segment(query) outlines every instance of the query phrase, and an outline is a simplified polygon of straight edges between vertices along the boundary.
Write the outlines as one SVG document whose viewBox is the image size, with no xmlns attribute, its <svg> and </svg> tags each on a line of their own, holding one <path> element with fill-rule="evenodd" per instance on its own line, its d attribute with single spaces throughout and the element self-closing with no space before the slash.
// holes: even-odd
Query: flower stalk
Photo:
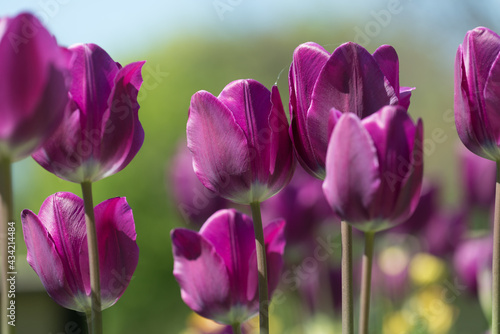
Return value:
<svg viewBox="0 0 500 334">
<path fill-rule="evenodd" d="M 89 333 L 94 334 L 102 334 L 102 319 L 101 296 L 99 265 L 98 244 L 96 231 L 94 210 L 92 192 L 92 182 L 82 182 L 81 185 L 84 203 L 86 227 L 87 231 L 88 252 L 89 256 L 89 265 L 91 289 L 91 308 L 89 324 Z"/>
<path fill-rule="evenodd" d="M 365 233 L 365 248 L 363 257 L 362 262 L 362 276 L 361 289 L 360 304 L 361 302 L 360 311 L 359 330 L 359 334 L 368 334 L 369 324 L 370 294 L 371 296 L 371 282 L 372 262 L 373 258 L 374 236 L 374 232 L 370 231 Z"/>
<path fill-rule="evenodd" d="M 259 202 L 253 202 L 250 204 L 254 226 L 258 272 L 259 276 L 258 279 L 259 301 L 259 318 L 260 334 L 269 334 L 269 310 L 268 287 L 266 255 L 262 222 L 260 204 Z"/>
<path fill-rule="evenodd" d="M 346 222 L 342 220 L 341 225 L 342 251 L 341 269 L 342 271 L 342 334 L 354 334 L 353 317 L 353 289 L 352 284 L 353 280 L 352 267 L 352 227 Z"/>
<path fill-rule="evenodd" d="M 494 222 L 493 231 L 493 251 L 492 274 L 492 334 L 500 334 L 500 161 L 497 161 L 496 185 L 495 204 Z"/>
</svg>

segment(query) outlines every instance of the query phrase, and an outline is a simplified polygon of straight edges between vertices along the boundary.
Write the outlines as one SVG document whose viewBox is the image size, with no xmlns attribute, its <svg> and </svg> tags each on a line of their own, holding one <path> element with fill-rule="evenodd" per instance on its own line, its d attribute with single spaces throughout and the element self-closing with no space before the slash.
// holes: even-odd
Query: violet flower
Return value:
<svg viewBox="0 0 500 334">
<path fill-rule="evenodd" d="M 74 310 L 89 313 L 91 308 L 91 296 L 88 249 L 83 200 L 71 193 L 63 192 L 49 196 L 41 206 L 38 216 L 29 210 L 24 210 L 21 215 L 24 238 L 27 246 L 27 261 L 38 275 L 51 298 L 63 307 Z M 121 296 L 129 284 L 138 262 L 139 249 L 136 243 L 136 235 L 134 221 L 131 209 L 124 198 L 112 198 L 101 203 L 95 207 L 96 226 L 99 251 L 100 277 L 102 301 L 102 309 L 112 306 Z"/>
<path fill-rule="evenodd" d="M 144 140 L 144 132 L 138 118 L 138 108 L 137 95 L 142 82 L 141 71 L 144 61 L 131 63 L 123 67 L 117 63 L 101 48 L 94 44 L 79 44 L 68 48 L 74 53 L 75 61 L 71 70 L 72 80 L 70 92 L 71 105 L 70 110 L 58 132 L 39 150 L 32 155 L 39 164 L 50 172 L 64 179 L 79 183 L 96 181 L 116 173 L 128 165 L 139 150 Z"/>
<path fill-rule="evenodd" d="M 330 55 L 325 49 L 316 43 L 309 42 L 300 45 L 295 49 L 289 73 L 290 105 L 290 115 L 291 119 L 290 134 L 299 161 L 306 170 L 317 178 L 324 179 L 325 175 L 325 164 L 327 147 L 332 126 L 330 117 L 338 118 L 341 113 L 350 112 L 354 113 L 360 118 L 367 117 L 386 105 L 400 105 L 406 110 L 410 103 L 411 88 L 399 86 L 399 63 L 396 51 L 389 45 L 380 46 L 372 55 L 360 45 L 350 42 L 341 45 Z"/>
<path fill-rule="evenodd" d="M 336 214 L 343 220 L 364 231 L 377 231 L 393 226 L 409 217 L 418 204 L 423 174 L 423 163 L 422 140 L 423 132 L 421 119 L 415 125 L 404 108 L 397 106 L 387 106 L 362 120 L 355 113 L 345 113 L 339 119 L 330 138 L 326 160 L 326 176 L 323 186 L 326 198 Z"/>
<path fill-rule="evenodd" d="M 461 283 L 465 284 L 469 292 L 476 294 L 478 293 L 478 283 L 480 272 L 484 267 L 491 267 L 491 258 L 493 250 L 492 240 L 491 236 L 470 238 L 463 241 L 459 244 L 454 254 L 453 261 L 453 265 L 456 272 Z"/>
<path fill-rule="evenodd" d="M 495 161 L 500 160 L 500 115 L 497 110 L 500 102 L 500 37 L 495 32 L 483 27 L 479 27 L 466 33 L 463 44 L 459 46 L 456 57 L 455 66 L 455 121 L 459 137 L 466 147 L 477 155 Z"/>
<path fill-rule="evenodd" d="M 202 183 L 217 194 L 236 203 L 247 204 L 255 202 L 261 202 L 279 192 L 291 179 L 295 164 L 292 145 L 287 131 L 288 125 L 277 86 L 273 86 L 271 91 L 255 80 L 248 79 L 234 81 L 227 85 L 217 97 L 206 91 L 200 91 L 192 95 L 187 126 L 187 138 L 188 146 L 192 153 L 194 170 Z"/>
<path fill-rule="evenodd" d="M 323 193 L 322 186 L 322 182 L 305 172 L 304 169 L 298 166 L 289 184 L 277 195 L 262 203 L 262 211 L 263 221 L 270 221 L 278 218 L 282 218 L 286 221 L 285 234 L 285 238 L 287 242 L 287 247 L 294 245 L 306 244 L 313 240 L 315 235 L 315 230 L 323 223 L 327 221 L 341 223 L 333 213 Z"/>
<path fill-rule="evenodd" d="M 240 324 L 256 314 L 259 309 L 258 287 L 257 289 L 258 276 L 255 241 L 252 220 L 247 216 L 233 209 L 218 211 L 208 219 L 199 232 L 200 233 L 182 228 L 174 229 L 171 233 L 174 261 L 174 275 L 180 286 L 182 299 L 194 311 L 204 317 L 229 325 Z M 285 244 L 283 233 L 285 222 L 281 220 L 268 224 L 264 229 L 264 234 L 268 273 L 268 285 L 271 296 L 278 284 L 283 263 L 283 255 Z"/>
<path fill-rule="evenodd" d="M 465 207 L 470 209 L 477 208 L 488 211 L 490 210 L 494 202 L 495 194 L 496 170 L 496 166 L 495 162 L 483 158 L 472 153 L 461 144 L 460 145 L 458 153 L 459 157 L 461 175 L 460 180 L 463 184 L 464 202 Z"/>
<path fill-rule="evenodd" d="M 68 70 L 70 65 L 71 53 L 57 45 L 55 38 L 49 33 L 36 17 L 26 12 L 13 17 L 6 17 L 0 18 L 0 69 L 1 76 L 0 91 L 0 159 L 6 159 L 12 162 L 22 159 L 28 156 L 38 148 L 49 138 L 62 122 L 68 99 Z"/>
<path fill-rule="evenodd" d="M 212 214 L 221 209 L 228 208 L 231 203 L 208 189 L 200 182 L 193 169 L 192 156 L 184 141 L 178 147 L 177 151 L 167 171 L 170 183 L 168 188 L 171 192 L 178 209 L 184 219 L 188 222 L 201 226 Z"/>
</svg>

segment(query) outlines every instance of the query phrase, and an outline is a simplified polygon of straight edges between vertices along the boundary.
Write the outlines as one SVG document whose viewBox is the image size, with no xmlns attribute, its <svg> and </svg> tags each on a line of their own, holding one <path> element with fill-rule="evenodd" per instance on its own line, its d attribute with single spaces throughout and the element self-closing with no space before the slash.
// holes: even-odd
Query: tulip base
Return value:
<svg viewBox="0 0 500 334">
<path fill-rule="evenodd" d="M 258 279 L 259 301 L 259 314 L 260 334 L 269 334 L 269 309 L 268 286 L 266 255 L 262 219 L 261 217 L 260 202 L 254 202 L 250 204 L 252 214 L 256 245 L 256 251 L 258 271 L 259 275 Z"/>
<path fill-rule="evenodd" d="M 8 269 L 7 239 L 8 235 L 8 222 L 13 221 L 13 206 L 12 183 L 11 163 L 9 159 L 2 159 L 0 162 L 0 246 L 1 266 L 0 270 L 1 276 L 1 287 L 3 292 L 1 295 L 1 309 L 6 311 L 9 304 L 9 298 L 7 293 L 8 289 L 7 272 L 12 271 Z M 9 325 L 6 316 L 1 321 L 2 325 L 2 329 L 1 333 L 9 334 L 14 333 L 15 327 Z"/>
<path fill-rule="evenodd" d="M 374 236 L 375 232 L 369 231 L 371 232 L 365 232 L 365 248 L 363 257 L 362 262 L 362 280 L 361 284 L 360 309 L 359 330 L 359 334 L 368 334 L 369 324 L 370 294 L 371 296 L 371 277 L 373 256 L 374 240 Z"/>
<path fill-rule="evenodd" d="M 89 333 L 94 334 L 102 334 L 102 322 L 101 297 L 98 246 L 97 239 L 94 210 L 92 192 L 92 186 L 91 182 L 84 182 L 81 184 L 84 203 L 87 234 L 89 261 L 89 265 L 91 289 L 91 304 L 90 319 L 87 313 L 87 320 L 89 328 Z"/>
</svg>

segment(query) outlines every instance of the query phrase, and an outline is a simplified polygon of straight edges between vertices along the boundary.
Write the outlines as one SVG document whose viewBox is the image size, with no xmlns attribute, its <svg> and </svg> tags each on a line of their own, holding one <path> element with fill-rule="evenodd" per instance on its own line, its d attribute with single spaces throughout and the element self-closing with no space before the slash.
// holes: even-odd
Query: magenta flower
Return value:
<svg viewBox="0 0 500 334">
<path fill-rule="evenodd" d="M 360 118 L 365 118 L 386 105 L 401 105 L 405 110 L 409 107 L 412 88 L 399 86 L 399 63 L 396 51 L 390 45 L 384 45 L 378 48 L 372 55 L 360 45 L 351 42 L 341 45 L 331 55 L 322 47 L 315 43 L 309 42 L 300 45 L 295 49 L 289 73 L 290 105 L 290 115 L 291 119 L 290 134 L 299 162 L 309 173 L 323 180 L 325 176 L 325 165 L 327 146 L 333 125 L 330 118 L 338 118 L 341 113 L 353 112 Z"/>
<path fill-rule="evenodd" d="M 129 64 L 124 67 L 113 61 L 109 55 L 96 44 L 79 44 L 69 48 L 74 53 L 75 61 L 71 71 L 73 80 L 70 91 L 71 109 L 58 132 L 39 150 L 32 157 L 43 167 L 61 178 L 78 183 L 89 181 L 93 182 L 118 172 L 128 165 L 139 150 L 144 140 L 144 132 L 138 118 L 137 94 L 142 83 L 141 71 L 144 61 Z"/>
<path fill-rule="evenodd" d="M 234 202 L 245 204 L 263 201 L 280 191 L 291 179 L 295 165 L 292 146 L 287 132 L 288 124 L 277 86 L 273 86 L 271 91 L 255 80 L 248 79 L 234 81 L 227 85 L 217 98 L 207 91 L 199 91 L 192 96 L 187 125 L 187 138 L 188 146 L 193 155 L 193 166 L 198 177 L 205 186 L 219 195 Z"/>
<path fill-rule="evenodd" d="M 8 17 L 0 18 L 0 71 L 1 75 L 0 92 L 0 159 L 7 159 L 11 161 L 16 161 L 28 156 L 45 142 L 61 124 L 68 99 L 67 95 L 68 89 L 67 80 L 71 57 L 71 53 L 65 49 L 59 47 L 55 39 L 32 14 L 23 13 L 15 17 Z"/>
<path fill-rule="evenodd" d="M 27 246 L 27 261 L 38 275 L 48 293 L 57 303 L 66 308 L 83 312 L 89 312 L 91 307 L 89 263 L 84 208 L 83 200 L 71 193 L 63 192 L 49 196 L 41 206 L 38 216 L 29 210 L 24 210 L 21 215 L 24 238 Z M 101 292 L 102 296 L 102 309 L 112 306 L 121 296 L 129 284 L 138 262 L 139 249 L 136 243 L 136 235 L 134 221 L 131 209 L 124 198 L 112 198 L 101 203 L 95 207 L 96 224 L 99 252 Z"/>
<path fill-rule="evenodd" d="M 279 194 L 262 203 L 262 213 L 263 221 L 270 221 L 278 218 L 282 218 L 286 221 L 285 234 L 285 238 L 287 242 L 287 247 L 303 245 L 315 240 L 315 231 L 324 221 L 341 223 L 333 213 L 323 193 L 322 186 L 322 182 L 305 172 L 303 168 L 297 166 L 291 181 Z"/>
<path fill-rule="evenodd" d="M 480 237 L 470 238 L 463 241 L 459 244 L 454 254 L 453 263 L 454 268 L 461 282 L 463 282 L 471 293 L 476 294 L 478 293 L 478 282 L 480 271 L 486 267 L 491 267 L 491 258 L 493 250 L 493 245 L 491 236 Z"/>
<path fill-rule="evenodd" d="M 415 125 L 403 107 L 387 106 L 362 120 L 355 113 L 345 113 L 339 119 L 330 138 L 326 160 L 326 176 L 323 187 L 327 199 L 336 214 L 343 220 L 364 231 L 377 231 L 387 228 L 403 221 L 413 212 L 419 201 L 423 172 L 423 163 L 422 140 L 423 132 L 421 119 Z"/>
<path fill-rule="evenodd" d="M 252 219 L 233 209 L 219 211 L 212 215 L 203 226 L 199 233 L 181 228 L 175 229 L 171 232 L 174 260 L 174 275 L 180 286 L 182 299 L 189 307 L 202 316 L 227 325 L 240 324 L 257 313 L 259 306 L 258 289 L 257 284 L 258 278 L 255 242 Z M 280 220 L 268 224 L 264 229 L 268 274 L 268 284 L 270 296 L 277 286 L 283 264 L 283 255 L 285 244 L 283 233 L 285 222 Z"/>
<path fill-rule="evenodd" d="M 495 194 L 496 170 L 496 166 L 495 162 L 483 158 L 472 153 L 461 144 L 458 151 L 460 166 L 460 181 L 463 185 L 464 201 L 464 206 L 470 209 L 477 208 L 488 211 L 490 210 L 494 202 Z"/>
<path fill-rule="evenodd" d="M 182 216 L 186 221 L 201 226 L 212 214 L 221 209 L 228 208 L 231 203 L 208 189 L 200 182 L 193 169 L 192 156 L 184 141 L 178 145 L 178 150 L 171 163 L 167 172 L 170 183 L 168 188 L 171 192 L 178 209 Z"/>
<path fill-rule="evenodd" d="M 500 102 L 500 36 L 485 27 L 479 27 L 466 33 L 463 44 L 459 46 L 456 57 L 455 66 L 455 121 L 459 137 L 467 148 L 477 155 L 495 161 L 500 160 L 500 115 L 497 110 Z"/>
</svg>

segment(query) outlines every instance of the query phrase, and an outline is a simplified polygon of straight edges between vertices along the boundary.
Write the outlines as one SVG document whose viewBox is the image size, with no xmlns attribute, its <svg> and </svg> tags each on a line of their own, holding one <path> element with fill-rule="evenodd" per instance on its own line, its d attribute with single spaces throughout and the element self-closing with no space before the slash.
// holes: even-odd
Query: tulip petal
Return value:
<svg viewBox="0 0 500 334">
<path fill-rule="evenodd" d="M 321 111 L 320 112 L 316 109 L 311 109 L 308 114 L 306 124 L 309 137 L 313 150 L 315 158 L 318 163 L 318 169 L 320 171 L 325 168 L 319 166 L 325 166 L 326 154 L 329 141 L 332 132 L 342 113 L 342 112 L 334 108 L 331 108 L 328 113 Z M 324 180 L 324 171 L 320 178 Z"/>
<path fill-rule="evenodd" d="M 324 178 L 324 164 L 320 164 L 315 156 L 315 149 L 311 142 L 306 123 L 307 112 L 311 104 L 312 93 L 318 76 L 320 72 L 330 55 L 325 49 L 316 43 L 308 42 L 298 46 L 294 52 L 293 59 L 289 72 L 290 115 L 291 121 L 289 133 L 293 146 L 297 153 L 296 156 L 300 163 L 310 174 L 315 175 L 319 173 L 318 177 Z"/>
<path fill-rule="evenodd" d="M 413 146 L 411 158 L 407 167 L 408 171 L 406 175 L 402 181 L 402 185 L 396 205 L 390 220 L 395 223 L 399 223 L 405 220 L 413 213 L 419 202 L 423 175 L 423 158 L 424 154 L 423 149 L 423 124 L 421 119 L 419 119 L 416 128 L 413 141 Z"/>
<path fill-rule="evenodd" d="M 250 160 L 251 170 L 256 174 L 254 180 L 266 184 L 269 173 L 270 159 L 268 132 L 264 134 L 264 130 L 269 129 L 269 119 L 273 106 L 271 100 L 271 94 L 267 88 L 257 81 L 249 79 L 250 80 L 237 80 L 232 82 L 225 87 L 219 95 L 218 100 L 230 110 L 236 122 L 246 135 L 246 140 L 248 144 L 248 148 L 252 153 L 252 159 Z"/>
<path fill-rule="evenodd" d="M 67 192 L 60 192 L 48 197 L 43 203 L 40 209 L 38 217 L 53 239 L 56 248 L 62 259 L 66 274 L 66 278 L 71 286 L 77 289 L 82 286 L 82 277 L 78 274 L 80 270 L 79 256 L 82 244 L 86 244 L 86 229 L 83 200 L 74 194 Z"/>
<path fill-rule="evenodd" d="M 410 105 L 411 92 L 416 89 L 413 87 L 401 87 L 399 93 L 399 105 L 408 110 L 408 109 Z"/>
<path fill-rule="evenodd" d="M 232 112 L 214 96 L 206 91 L 200 91 L 193 95 L 189 111 L 189 116 L 187 124 L 187 136 L 188 146 L 193 155 L 193 167 L 200 181 L 208 188 L 224 197 L 232 200 L 241 201 L 238 195 L 248 191 L 251 181 L 240 177 L 250 170 L 250 160 L 246 135 L 242 129 L 236 122 Z"/>
<path fill-rule="evenodd" d="M 268 276 L 268 286 L 269 296 L 272 296 L 273 291 L 276 289 L 279 283 L 284 262 L 283 257 L 286 243 L 284 234 L 285 230 L 285 220 L 277 220 L 272 222 L 271 222 L 264 227 L 264 237 L 266 249 Z"/>
<path fill-rule="evenodd" d="M 359 118 L 354 113 L 344 113 L 332 133 L 329 144 L 326 159 L 326 177 L 322 187 L 329 203 L 337 214 L 343 219 L 348 216 L 350 223 L 366 222 L 370 217 L 367 209 L 380 185 L 379 162 L 374 144 L 368 132 L 363 126 Z"/>
<path fill-rule="evenodd" d="M 216 252 L 212 245 L 196 232 L 185 229 L 175 229 L 171 232 L 174 260 L 174 269 L 173 273 L 181 288 L 181 296 L 185 303 L 196 312 L 205 317 L 217 320 L 218 316 L 226 314 L 230 309 L 229 305 L 230 284 L 224 261 Z"/>
<path fill-rule="evenodd" d="M 99 179 L 114 174 L 126 167 L 135 156 L 143 144 L 144 138 L 144 131 L 138 117 L 139 104 L 137 102 L 138 90 L 142 81 L 141 69 L 145 61 L 128 64 L 120 70 L 114 80 L 114 85 L 107 101 L 109 109 L 105 114 L 102 122 L 105 127 L 101 142 L 100 162 L 102 166 L 102 170 L 105 174 L 97 178 Z"/>
<path fill-rule="evenodd" d="M 137 266 L 139 257 L 139 249 L 136 242 L 136 236 L 134 220 L 132 211 L 125 198 L 112 198 L 101 203 L 95 207 L 96 226 L 98 239 L 101 283 L 102 305 L 102 309 L 112 306 L 121 296 L 127 287 Z"/>
<path fill-rule="evenodd" d="M 72 70 L 72 83 L 70 91 L 74 101 L 78 106 L 82 113 L 82 128 L 91 131 L 98 131 L 97 137 L 100 137 L 102 129 L 101 122 L 104 114 L 108 107 L 107 103 L 111 92 L 114 79 L 118 72 L 118 67 L 111 57 L 101 48 L 97 45 L 93 44 L 77 44 L 70 47 L 70 49 L 73 53 L 75 58 Z"/>
<path fill-rule="evenodd" d="M 400 196 L 400 192 L 403 182 L 411 169 L 411 154 L 413 147 L 413 142 L 415 135 L 415 126 L 406 111 L 401 107 L 386 106 L 376 113 L 364 119 L 362 122 L 366 129 L 369 133 L 376 147 L 379 164 L 379 169 L 382 176 L 381 181 L 381 185 L 371 205 L 371 217 L 376 218 L 380 217 L 385 218 L 390 216 L 394 209 L 396 202 Z"/>
<path fill-rule="evenodd" d="M 311 99 L 314 87 L 319 74 L 327 61 L 330 55 L 322 46 L 312 42 L 308 42 L 300 45 L 295 49 L 289 75 L 290 91 L 290 98 L 291 104 L 295 110 L 294 117 L 301 117 L 300 123 L 304 122 L 307 111 L 311 104 Z"/>
<path fill-rule="evenodd" d="M 350 42 L 339 46 L 331 56 L 320 73 L 313 93 L 311 106 L 308 113 L 325 111 L 329 111 L 332 107 L 343 112 L 351 112 L 362 118 L 371 115 L 385 105 L 394 105 L 398 103 L 398 99 L 393 87 L 389 83 L 372 55 L 362 47 L 354 43 Z"/>
<path fill-rule="evenodd" d="M 221 210 L 212 215 L 203 226 L 199 232 L 202 237 L 213 245 L 216 252 L 224 261 L 227 270 L 231 292 L 232 305 L 238 304 L 245 305 L 255 297 L 255 295 L 247 296 L 247 282 L 254 279 L 249 274 L 249 269 L 257 264 L 250 262 L 251 257 L 255 250 L 255 242 L 253 226 L 253 222 L 248 216 L 244 215 L 233 209 Z"/>
<path fill-rule="evenodd" d="M 494 145 L 496 150 L 498 150 L 497 148 L 500 143 L 500 113 L 498 112 L 498 108 L 500 104 L 500 52 L 492 65 L 488 76 L 486 81 L 483 95 L 485 102 L 485 121 L 489 124 L 492 134 L 496 135 Z"/>
<path fill-rule="evenodd" d="M 393 47 L 389 45 L 382 45 L 373 53 L 373 57 L 378 64 L 381 70 L 397 94 L 400 92 L 399 81 L 399 61 L 397 53 Z"/>
<path fill-rule="evenodd" d="M 82 311 L 84 309 L 75 298 L 75 287 L 70 284 L 66 279 L 66 270 L 56 248 L 54 241 L 47 230 L 37 216 L 29 210 L 23 210 L 21 217 L 24 238 L 27 248 L 27 261 L 40 278 L 49 295 L 58 303 L 62 306 L 70 309 Z"/>
</svg>

